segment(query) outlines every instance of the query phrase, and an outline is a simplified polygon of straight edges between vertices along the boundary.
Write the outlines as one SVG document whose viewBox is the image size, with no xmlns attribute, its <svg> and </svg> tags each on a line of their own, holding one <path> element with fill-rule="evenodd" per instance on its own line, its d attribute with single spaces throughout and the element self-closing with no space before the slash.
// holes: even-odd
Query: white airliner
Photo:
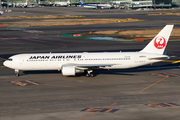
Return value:
<svg viewBox="0 0 180 120">
<path fill-rule="evenodd" d="M 54 5 L 52 6 L 61 6 L 66 7 L 70 4 L 70 0 L 66 1 L 68 2 L 54 2 Z"/>
<path fill-rule="evenodd" d="M 88 52 L 80 53 L 47 53 L 25 54 L 20 54 L 14 55 L 10 57 L 3 63 L 4 65 L 5 66 L 15 70 L 16 77 L 17 76 L 19 76 L 19 70 L 31 71 L 32 70 L 61 70 L 62 74 L 63 75 L 68 76 L 72 76 L 76 75 L 76 73 L 86 72 L 86 77 L 93 76 L 93 70 L 96 69 L 124 69 L 137 67 L 162 61 L 166 59 L 169 59 L 169 56 L 165 55 L 163 55 L 165 49 L 170 35 L 174 25 L 166 25 L 151 41 L 144 49 L 138 52 L 98 52 L 86 53 Z"/>
<path fill-rule="evenodd" d="M 27 2 L 21 3 L 15 3 L 15 5 L 14 3 L 15 7 L 23 7 L 21 8 L 27 7 L 28 3 L 28 0 L 25 1 Z"/>
<path fill-rule="evenodd" d="M 99 9 L 99 8 L 102 9 L 106 8 L 110 8 L 113 7 L 109 4 L 85 4 L 80 0 L 79 0 L 79 4 L 84 7 L 86 8 L 90 8 Z"/>
</svg>

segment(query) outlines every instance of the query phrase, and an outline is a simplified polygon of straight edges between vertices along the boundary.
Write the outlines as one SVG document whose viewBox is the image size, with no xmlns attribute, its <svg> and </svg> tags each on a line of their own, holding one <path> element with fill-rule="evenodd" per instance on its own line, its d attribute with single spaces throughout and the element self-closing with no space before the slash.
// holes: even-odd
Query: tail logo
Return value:
<svg viewBox="0 0 180 120">
<path fill-rule="evenodd" d="M 159 36 L 155 38 L 154 42 L 154 46 L 158 49 L 163 49 L 166 45 L 166 41 L 164 37 L 160 36 Z"/>
</svg>

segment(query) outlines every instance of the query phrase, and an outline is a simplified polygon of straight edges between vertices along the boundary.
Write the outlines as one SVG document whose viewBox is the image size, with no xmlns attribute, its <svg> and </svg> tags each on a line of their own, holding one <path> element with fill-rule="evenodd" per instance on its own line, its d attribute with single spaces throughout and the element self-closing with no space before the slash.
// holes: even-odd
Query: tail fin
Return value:
<svg viewBox="0 0 180 120">
<path fill-rule="evenodd" d="M 154 40 L 150 40 L 152 41 L 142 50 L 140 52 L 152 53 L 159 54 L 163 54 L 164 51 L 168 42 L 170 35 L 174 25 L 167 25 L 156 35 L 157 36 L 152 39 Z"/>
<path fill-rule="evenodd" d="M 81 5 L 85 5 L 84 4 L 81 0 L 79 0 L 79 4 Z"/>
</svg>

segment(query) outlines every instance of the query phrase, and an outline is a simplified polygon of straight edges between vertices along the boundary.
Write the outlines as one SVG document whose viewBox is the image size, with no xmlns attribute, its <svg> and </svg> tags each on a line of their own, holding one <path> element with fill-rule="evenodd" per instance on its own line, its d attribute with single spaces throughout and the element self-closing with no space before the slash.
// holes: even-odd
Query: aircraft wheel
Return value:
<svg viewBox="0 0 180 120">
<path fill-rule="evenodd" d="M 15 75 L 16 77 L 20 76 L 19 72 L 20 71 L 15 69 Z"/>
<path fill-rule="evenodd" d="M 94 74 L 92 73 L 90 73 L 90 77 L 94 77 Z"/>
<path fill-rule="evenodd" d="M 15 74 L 17 78 L 19 76 L 21 75 L 18 73 Z"/>
<path fill-rule="evenodd" d="M 88 74 L 86 74 L 86 77 L 90 77 L 90 75 Z"/>
</svg>

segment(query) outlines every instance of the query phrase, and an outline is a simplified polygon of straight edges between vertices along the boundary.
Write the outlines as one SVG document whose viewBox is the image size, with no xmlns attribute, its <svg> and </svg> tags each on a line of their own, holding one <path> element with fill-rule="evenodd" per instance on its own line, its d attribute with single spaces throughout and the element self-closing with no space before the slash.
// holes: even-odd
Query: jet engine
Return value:
<svg viewBox="0 0 180 120">
<path fill-rule="evenodd" d="M 85 70 L 76 69 L 76 67 L 74 66 L 64 66 L 64 68 L 63 66 L 61 70 L 62 74 L 62 75 L 67 76 L 73 76 L 77 74 L 75 73 L 83 73 L 84 71 Z"/>
</svg>

